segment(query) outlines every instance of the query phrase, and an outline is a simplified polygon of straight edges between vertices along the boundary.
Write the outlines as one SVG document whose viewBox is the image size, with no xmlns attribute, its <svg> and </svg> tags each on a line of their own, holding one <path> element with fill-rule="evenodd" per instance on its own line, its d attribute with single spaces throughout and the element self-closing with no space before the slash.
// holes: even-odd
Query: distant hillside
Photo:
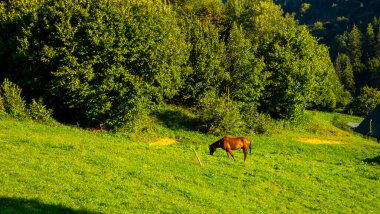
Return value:
<svg viewBox="0 0 380 214">
<path fill-rule="evenodd" d="M 322 42 L 329 44 L 330 42 L 336 35 L 341 33 L 349 28 L 354 24 L 365 27 L 367 23 L 371 22 L 374 17 L 380 17 L 380 0 L 360 0 L 362 1 L 354 0 L 273 0 L 278 4 L 282 5 L 284 10 L 289 13 L 295 13 L 295 18 L 301 22 L 299 23 L 309 25 L 315 36 L 322 37 Z"/>
<path fill-rule="evenodd" d="M 367 113 L 360 113 L 356 110 L 367 108 L 364 106 L 371 106 L 365 112 L 379 104 L 376 97 L 374 104 L 357 105 L 356 101 L 366 96 L 365 93 L 370 93 L 369 97 L 375 97 L 380 96 L 380 21 L 380 0 L 278 0 L 273 1 L 282 6 L 283 10 L 287 13 L 293 14 L 300 24 L 304 24 L 308 26 L 312 34 L 319 38 L 319 42 L 328 46 L 330 55 L 339 78 L 344 87 L 348 103 L 346 107 L 351 105 L 355 113 L 364 115 Z M 344 111 L 349 112 L 349 107 Z"/>
</svg>

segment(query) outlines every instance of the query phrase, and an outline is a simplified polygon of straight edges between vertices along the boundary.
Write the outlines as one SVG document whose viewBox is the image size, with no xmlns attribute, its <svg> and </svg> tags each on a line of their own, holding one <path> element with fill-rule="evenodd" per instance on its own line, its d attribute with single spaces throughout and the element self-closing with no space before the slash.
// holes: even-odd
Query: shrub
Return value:
<svg viewBox="0 0 380 214">
<path fill-rule="evenodd" d="M 242 117 L 245 124 L 249 129 L 254 131 L 256 133 L 261 134 L 265 134 L 269 132 L 270 132 L 272 125 L 273 127 L 274 119 L 272 119 L 270 115 L 262 113 L 259 113 L 255 107 L 252 107 L 247 105 L 242 108 Z"/>
<path fill-rule="evenodd" d="M 106 129 L 117 131 L 127 131 L 136 133 L 145 131 L 152 128 L 151 113 L 156 107 L 150 100 L 148 96 L 144 95 L 142 91 L 134 92 L 137 94 L 132 94 L 128 95 L 129 99 L 128 101 L 123 101 L 120 105 L 114 106 L 114 108 L 107 112 L 104 122 Z"/>
<path fill-rule="evenodd" d="M 0 93 L 0 116 L 4 115 L 5 113 L 5 109 L 3 99 Z"/>
<path fill-rule="evenodd" d="M 31 103 L 30 103 L 28 107 L 29 115 L 32 119 L 41 122 L 48 122 L 52 120 L 52 115 L 53 111 L 51 109 L 47 109 L 45 105 L 41 102 L 43 101 L 37 101 L 33 99 Z"/>
<path fill-rule="evenodd" d="M 350 92 L 346 90 L 345 90 L 339 98 L 337 106 L 341 108 L 345 108 L 350 105 L 353 100 L 353 98 Z"/>
<path fill-rule="evenodd" d="M 3 103 L 5 111 L 5 112 L 11 116 L 24 118 L 27 116 L 26 111 L 25 103 L 21 96 L 21 88 L 20 88 L 15 84 L 11 82 L 7 79 L 5 79 L 0 88 L 0 93 L 3 97 Z"/>
<path fill-rule="evenodd" d="M 239 108 L 231 102 L 229 102 L 225 99 L 217 96 L 215 92 L 207 92 L 200 101 L 199 108 L 199 117 L 201 125 L 201 129 L 209 133 L 216 135 L 223 135 L 235 133 L 243 126 L 242 118 L 239 112 Z"/>
<path fill-rule="evenodd" d="M 363 116 L 366 115 L 373 109 L 378 105 L 380 104 L 380 91 L 376 89 L 366 86 L 365 86 L 360 90 L 360 94 L 353 100 L 352 107 L 354 114 Z"/>
</svg>

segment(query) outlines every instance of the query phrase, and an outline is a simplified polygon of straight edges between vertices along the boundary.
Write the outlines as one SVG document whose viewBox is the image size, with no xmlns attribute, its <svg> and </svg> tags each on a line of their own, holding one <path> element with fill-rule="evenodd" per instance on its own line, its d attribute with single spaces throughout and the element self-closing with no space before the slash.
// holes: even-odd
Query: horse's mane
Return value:
<svg viewBox="0 0 380 214">
<path fill-rule="evenodd" d="M 222 138 L 213 143 L 210 145 L 217 146 L 221 146 L 224 140 L 224 138 Z"/>
</svg>

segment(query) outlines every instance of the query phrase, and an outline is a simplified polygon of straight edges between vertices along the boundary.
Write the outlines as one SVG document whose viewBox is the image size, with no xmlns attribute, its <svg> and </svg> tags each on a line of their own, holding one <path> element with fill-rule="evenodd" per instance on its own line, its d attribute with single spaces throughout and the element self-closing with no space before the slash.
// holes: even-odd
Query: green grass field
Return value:
<svg viewBox="0 0 380 214">
<path fill-rule="evenodd" d="M 279 212 L 302 213 L 377 213 L 380 206 L 380 144 L 360 137 L 342 129 L 345 122 L 360 122 L 360 118 L 351 117 L 334 113 L 306 112 L 310 122 L 299 128 L 276 127 L 267 135 L 247 135 L 253 142 L 252 154 L 244 164 L 242 151 L 234 151 L 238 161 L 228 160 L 225 151 L 218 149 L 213 157 L 208 154 L 208 145 L 222 137 L 198 133 L 191 128 L 191 116 L 182 113 L 176 108 L 169 108 L 162 112 L 155 128 L 144 134 L 113 134 L 100 131 L 93 132 L 58 124 L 48 126 L 29 121 L 22 121 L 6 118 L 0 119 L 0 213 L 144 213 L 148 212 L 181 213 L 275 213 Z M 201 167 L 195 156 L 193 149 L 197 151 L 203 164 Z"/>
</svg>

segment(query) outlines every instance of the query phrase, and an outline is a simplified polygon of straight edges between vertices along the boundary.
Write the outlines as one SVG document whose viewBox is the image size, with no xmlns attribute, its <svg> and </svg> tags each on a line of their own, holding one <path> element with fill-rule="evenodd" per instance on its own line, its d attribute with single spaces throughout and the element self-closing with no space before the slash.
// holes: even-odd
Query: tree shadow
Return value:
<svg viewBox="0 0 380 214">
<path fill-rule="evenodd" d="M 186 114 L 182 111 L 179 109 L 162 109 L 156 111 L 156 115 L 159 120 L 163 123 L 163 125 L 170 129 L 175 130 L 198 131 L 197 130 L 198 125 L 198 121 L 196 118 Z"/>
<path fill-rule="evenodd" d="M 63 206 L 64 205 L 56 205 L 46 204 L 36 199 L 11 198 L 9 197 L 0 197 L 0 213 L 5 214 L 17 214 L 22 213 L 35 214 L 56 213 L 60 213 L 87 214 L 97 214 L 100 212 L 95 212 L 83 210 L 78 210 Z"/>
<path fill-rule="evenodd" d="M 367 158 L 363 160 L 365 162 L 369 164 L 380 164 L 380 155 L 377 156 L 373 158 Z"/>
</svg>

